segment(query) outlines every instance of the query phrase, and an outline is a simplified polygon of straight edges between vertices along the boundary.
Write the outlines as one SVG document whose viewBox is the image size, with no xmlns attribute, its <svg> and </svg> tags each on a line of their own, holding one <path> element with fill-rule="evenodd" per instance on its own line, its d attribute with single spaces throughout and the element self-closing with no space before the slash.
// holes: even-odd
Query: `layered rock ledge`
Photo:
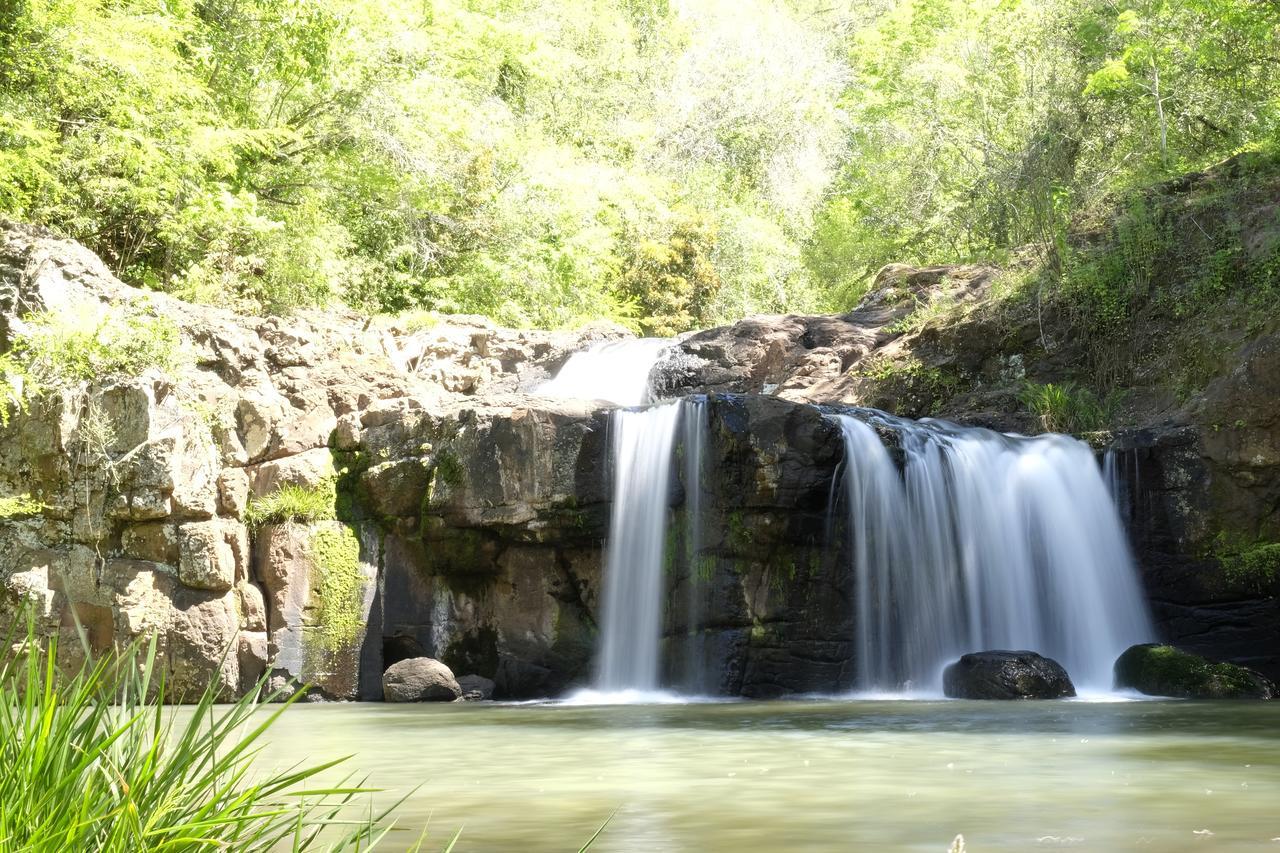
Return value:
<svg viewBox="0 0 1280 853">
<path fill-rule="evenodd" d="M 83 248 L 27 226 L 0 225 L 0 348 L 20 334 L 31 311 L 119 311 L 131 305 L 170 319 L 181 331 L 186 370 L 88 382 L 46 394 L 0 429 L 0 497 L 28 497 L 0 521 L 0 610 L 34 606 L 44 633 L 63 635 L 68 666 L 75 662 L 79 624 L 94 652 L 150 633 L 159 637 L 173 698 L 184 698 L 215 676 L 228 698 L 249 689 L 263 675 L 313 684 L 313 697 L 381 699 L 386 668 L 423 656 L 492 683 L 495 698 L 551 696 L 588 682 L 596 639 L 602 553 L 610 509 L 609 407 L 600 403 L 553 401 L 529 393 L 580 348 L 628 333 L 607 325 L 560 333 L 506 330 L 472 317 L 440 317 L 412 328 L 334 311 L 255 319 L 125 287 Z M 664 644 L 670 679 L 702 692 L 763 697 L 848 688 L 853 680 L 853 596 L 845 552 L 849 536 L 826 512 L 843 452 L 839 434 L 815 403 L 869 404 L 1009 429 L 1029 426 L 1015 399 L 1026 364 L 978 319 L 966 326 L 913 329 L 903 322 L 923 299 L 980 304 L 992 286 L 988 268 L 890 268 L 857 311 L 836 317 L 758 317 L 681 338 L 652 376 L 663 394 L 707 393 L 701 527 L 695 541 L 686 520 L 688 482 L 673 486 Z M 1115 466 L 1138 556 L 1163 640 L 1280 676 L 1280 576 L 1255 542 L 1213 550 L 1217 519 L 1229 516 L 1262 535 L 1277 523 L 1277 338 L 1264 331 L 1241 351 L 1239 367 L 1189 403 L 1185 418 L 1114 436 Z M 255 509 L 287 487 L 328 497 L 323 517 L 256 517 Z M 1215 431 L 1205 426 L 1214 411 L 1244 412 L 1248 428 Z M 920 369 L 883 377 L 878 366 L 909 354 Z"/>
</svg>

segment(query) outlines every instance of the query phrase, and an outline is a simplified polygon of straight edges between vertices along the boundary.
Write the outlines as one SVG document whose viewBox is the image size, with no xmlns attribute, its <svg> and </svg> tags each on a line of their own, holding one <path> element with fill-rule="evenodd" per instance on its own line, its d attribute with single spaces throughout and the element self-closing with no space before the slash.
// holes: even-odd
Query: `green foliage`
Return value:
<svg viewBox="0 0 1280 853">
<path fill-rule="evenodd" d="M 10 352 L 11 363 L 18 363 L 26 382 L 27 397 L 44 390 L 70 387 L 83 382 L 138 376 L 150 368 L 169 373 L 177 372 L 182 363 L 179 331 L 174 321 L 133 305 L 119 306 L 81 306 L 70 311 L 38 312 L 26 316 Z"/>
<path fill-rule="evenodd" d="M 850 118 L 851 155 L 822 210 L 807 250 L 809 264 L 829 285 L 846 290 L 886 262 L 954 261 L 989 255 L 1027 242 L 1061 250 L 1066 226 L 1139 189 L 1274 139 L 1280 124 L 1280 78 L 1273 60 L 1280 51 L 1280 7 L 1237 0 L 1153 0 L 1117 5 L 1068 0 L 1020 0 L 990 5 L 961 0 L 903 0 L 880 6 L 859 6 L 847 21 L 849 60 L 856 76 L 843 101 Z M 1111 270 L 1085 271 L 1085 277 L 1106 277 Z M 1123 261 L 1141 268 L 1141 257 Z"/>
<path fill-rule="evenodd" d="M 1280 576 L 1280 543 L 1266 542 L 1243 543 L 1234 538 L 1220 535 L 1215 542 L 1215 555 L 1221 565 L 1224 579 L 1232 588 L 1261 593 L 1272 587 Z"/>
<path fill-rule="evenodd" d="M 798 292 L 809 302 L 810 276 L 793 258 L 842 150 L 838 96 L 844 75 L 838 49 L 819 22 L 767 0 L 706 7 L 624 0 L 483 2 L 390 0 L 213 0 L 206 2 L 33 0 L 6 7 L 0 54 L 0 215 L 48 224 L 89 245 L 126 281 L 244 310 L 278 311 L 340 299 L 370 311 L 480 312 L 510 323 L 559 327 L 604 315 L 632 323 L 652 304 L 656 327 L 677 329 L 738 304 L 713 305 L 715 283 L 736 284 L 751 310 L 786 310 Z M 740 233 L 729 245 L 715 243 L 716 232 Z"/>
<path fill-rule="evenodd" d="M 476 312 L 513 324 L 560 327 L 603 316 L 661 335 L 759 312 L 852 309 L 882 264 L 991 258 L 1030 243 L 1066 275 L 1066 288 L 1106 326 L 1121 322 L 1132 294 L 1151 287 L 1149 234 L 1136 210 L 1123 259 L 1067 248 L 1067 228 L 1163 180 L 1249 149 L 1274 149 L 1280 134 L 1280 6 L 1247 0 L 1148 0 L 1117 6 L 1082 0 L 891 0 L 817 4 L 807 0 L 676 3 L 629 0 L 433 0 L 209 0 L 202 2 L 28 0 L 7 5 L 0 21 L 0 215 L 43 223 L 85 242 L 128 282 L 249 311 L 281 311 L 340 299 L 369 312 Z"/>
<path fill-rule="evenodd" d="M 1116 392 L 1100 398 L 1097 394 L 1072 382 L 1042 384 L 1027 381 L 1019 397 L 1027 408 L 1037 416 L 1041 429 L 1045 431 L 1075 434 L 1105 429 L 1113 421 L 1120 402 L 1119 396 Z"/>
<path fill-rule="evenodd" d="M 45 505 L 40 501 L 32 499 L 28 493 L 23 495 L 0 498 L 0 519 L 15 518 L 38 515 L 45 509 Z"/>
<path fill-rule="evenodd" d="M 266 684 L 232 705 L 215 705 L 218 691 L 215 683 L 180 717 L 155 699 L 165 686 L 155 642 L 138 643 L 65 673 L 58 665 L 71 649 L 61 649 L 55 637 L 43 642 L 29 626 L 25 637 L 8 635 L 0 659 L 0 833 L 0 850 L 138 851 L 235 849 L 244 851 L 369 849 L 387 831 L 386 813 L 375 814 L 356 800 L 370 789 L 348 783 L 314 784 L 339 761 L 275 772 L 256 767 L 253 759 L 269 729 L 302 693 L 266 712 L 256 697 Z M 322 842 L 315 837 L 323 829 L 329 833 Z"/>
<path fill-rule="evenodd" d="M 645 335 L 668 337 L 708 321 L 712 304 L 720 287 L 719 277 L 711 258 L 716 245 L 714 229 L 706 220 L 687 220 L 679 223 L 665 239 L 637 239 L 632 243 L 631 252 L 620 279 L 620 289 L 624 297 L 634 301 L 638 309 L 638 324 Z"/>
<path fill-rule="evenodd" d="M 304 523 L 334 519 L 336 515 L 335 506 L 337 498 L 335 483 L 331 478 L 314 487 L 307 487 L 294 484 L 284 484 L 275 491 L 263 497 L 250 496 L 244 519 L 248 525 L 255 528 L 271 524 Z"/>
<path fill-rule="evenodd" d="M 316 620 L 319 625 L 322 647 L 329 652 L 338 652 L 348 648 L 357 640 L 364 626 L 362 618 L 362 602 L 367 581 L 360 569 L 360 543 L 353 528 L 345 525 L 316 529 L 311 538 L 309 547 L 320 577 L 313 593 L 317 606 Z"/>
</svg>

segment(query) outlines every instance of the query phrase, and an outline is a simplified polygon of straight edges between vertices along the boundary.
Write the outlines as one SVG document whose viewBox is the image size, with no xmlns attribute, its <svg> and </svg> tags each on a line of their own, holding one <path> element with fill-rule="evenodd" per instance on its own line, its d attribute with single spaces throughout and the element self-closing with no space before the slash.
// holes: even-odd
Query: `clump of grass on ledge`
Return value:
<svg viewBox="0 0 1280 853">
<path fill-rule="evenodd" d="M 330 479 L 314 487 L 286 484 L 270 494 L 261 498 L 251 497 L 245 512 L 245 520 L 248 525 L 255 528 L 270 524 L 303 523 L 335 519 L 336 484 Z"/>
<path fill-rule="evenodd" d="M 1052 383 L 1042 384 L 1026 382 L 1019 396 L 1024 405 L 1037 416 L 1040 426 L 1045 432 L 1073 433 L 1077 434 L 1106 428 L 1114 420 L 1121 401 L 1119 394 L 1114 392 L 1102 398 L 1089 389 L 1070 381 L 1057 384 Z"/>
<path fill-rule="evenodd" d="M 253 765 L 266 733 L 302 691 L 267 714 L 257 701 L 258 690 L 230 706 L 216 706 L 213 686 L 182 716 L 155 698 L 163 693 L 163 676 L 158 675 L 156 645 L 138 643 L 67 674 L 59 668 L 57 642 L 39 640 L 30 620 L 25 638 L 9 629 L 0 661 L 0 851 L 178 851 L 365 850 L 380 841 L 388 830 L 387 811 L 376 815 L 357 800 L 373 790 L 350 784 L 316 784 L 316 777 L 341 761 L 271 773 Z"/>
</svg>

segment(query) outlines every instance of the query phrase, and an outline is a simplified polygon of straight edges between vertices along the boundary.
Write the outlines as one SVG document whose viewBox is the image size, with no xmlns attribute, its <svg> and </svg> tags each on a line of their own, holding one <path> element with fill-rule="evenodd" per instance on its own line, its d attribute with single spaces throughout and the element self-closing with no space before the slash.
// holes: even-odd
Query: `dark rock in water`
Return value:
<svg viewBox="0 0 1280 853">
<path fill-rule="evenodd" d="M 461 697 L 463 692 L 448 666 L 432 658 L 420 657 L 403 660 L 391 666 L 383 675 L 383 690 L 385 702 L 453 701 Z"/>
<path fill-rule="evenodd" d="M 1149 695 L 1204 699 L 1273 699 L 1276 695 L 1276 686 L 1264 676 L 1246 667 L 1228 663 L 1216 663 L 1169 645 L 1143 644 L 1130 647 L 1117 660 L 1115 666 L 1115 683 L 1118 688 L 1132 688 Z"/>
<path fill-rule="evenodd" d="M 944 694 L 952 698 L 1009 700 L 1020 699 L 1049 699 L 1076 696 L 1075 689 L 1064 668 L 1055 661 L 1030 651 L 1014 651 L 994 650 L 964 655 L 944 671 Z"/>
<path fill-rule="evenodd" d="M 495 687 L 495 681 L 479 675 L 471 674 L 458 677 L 457 682 L 465 697 L 469 700 L 488 700 L 492 698 Z"/>
</svg>

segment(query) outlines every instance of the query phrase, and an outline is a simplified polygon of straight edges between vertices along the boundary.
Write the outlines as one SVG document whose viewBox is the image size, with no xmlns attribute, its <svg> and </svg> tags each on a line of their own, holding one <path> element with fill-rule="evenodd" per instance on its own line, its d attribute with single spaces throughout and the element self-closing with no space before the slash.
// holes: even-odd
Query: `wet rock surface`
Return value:
<svg viewBox="0 0 1280 853">
<path fill-rule="evenodd" d="M 994 650 L 963 655 L 958 661 L 947 667 L 943 675 L 944 694 L 951 698 L 987 700 L 1054 699 L 1076 696 L 1076 691 L 1065 669 L 1055 661 L 1030 651 Z"/>
<path fill-rule="evenodd" d="M 1143 644 L 1131 647 L 1118 658 L 1115 665 L 1115 684 L 1117 688 L 1130 688 L 1149 695 L 1198 699 L 1273 699 L 1277 696 L 1275 684 L 1258 672 L 1231 663 L 1217 663 L 1170 645 Z"/>
</svg>

